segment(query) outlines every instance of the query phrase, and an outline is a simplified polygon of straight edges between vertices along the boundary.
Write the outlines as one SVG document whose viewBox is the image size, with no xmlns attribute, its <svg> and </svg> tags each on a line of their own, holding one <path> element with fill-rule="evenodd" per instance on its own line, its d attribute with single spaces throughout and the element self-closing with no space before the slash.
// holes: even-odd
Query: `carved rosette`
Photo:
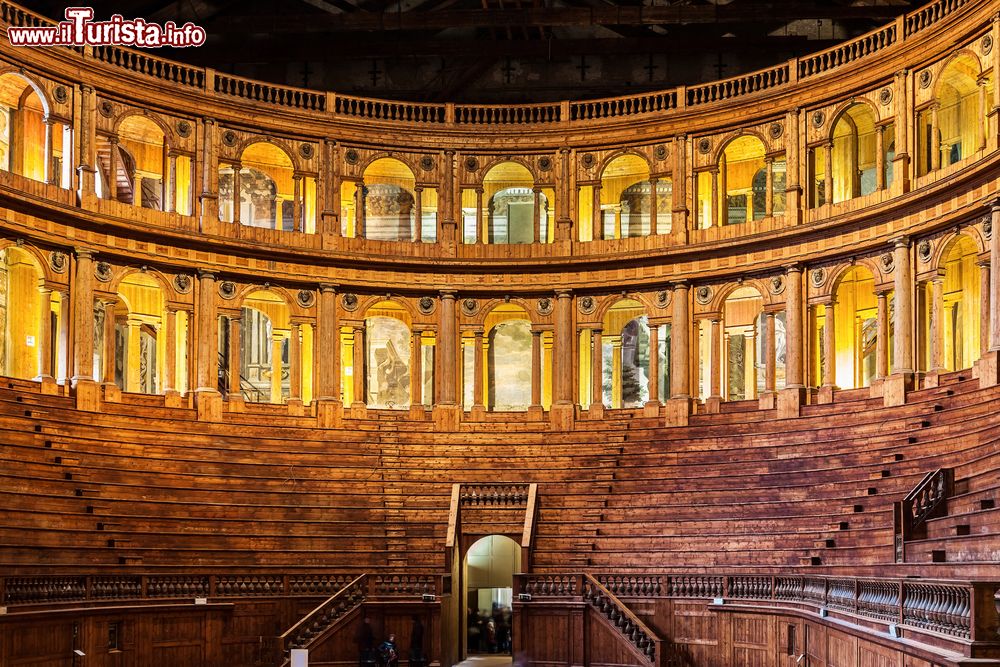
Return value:
<svg viewBox="0 0 1000 667">
<path fill-rule="evenodd" d="M 553 310 L 553 306 L 552 299 L 548 298 L 542 298 L 537 301 L 536 310 L 539 315 L 546 316 L 551 314 Z"/>
<path fill-rule="evenodd" d="M 218 295 L 224 299 L 231 300 L 236 296 L 237 290 L 235 283 L 231 281 L 221 281 L 218 286 Z"/>
<path fill-rule="evenodd" d="M 710 139 L 706 137 L 704 137 L 698 140 L 697 147 L 700 154 L 706 155 L 710 153 L 712 148 L 712 143 Z"/>
<path fill-rule="evenodd" d="M 479 168 L 479 162 L 477 158 L 472 155 L 465 160 L 464 164 L 467 171 L 471 173 L 476 172 Z"/>
<path fill-rule="evenodd" d="M 879 95 L 879 99 L 880 103 L 884 106 L 888 106 L 892 101 L 893 97 L 892 89 L 888 87 L 885 87 L 880 90 Z"/>
<path fill-rule="evenodd" d="M 345 151 L 344 158 L 345 162 L 350 165 L 354 165 L 358 163 L 360 159 L 359 153 L 355 148 L 350 148 Z"/>
<path fill-rule="evenodd" d="M 990 240 L 992 235 L 992 216 L 988 214 L 983 217 L 982 222 L 982 231 L 985 239 Z"/>
<path fill-rule="evenodd" d="M 919 74 L 918 80 L 920 87 L 925 89 L 929 87 L 933 80 L 933 74 L 929 69 L 925 69 Z"/>
<path fill-rule="evenodd" d="M 812 125 L 817 128 L 821 128 L 826 121 L 826 116 L 824 112 L 820 110 L 816 110 L 818 111 L 813 112 L 811 116 Z"/>
<path fill-rule="evenodd" d="M 707 286 L 701 286 L 696 289 L 695 293 L 696 301 L 702 305 L 706 305 L 712 301 L 713 291 L 711 287 Z"/>
<path fill-rule="evenodd" d="M 302 143 L 299 147 L 298 151 L 301 157 L 308 160 L 312 158 L 315 153 L 315 149 L 313 145 L 308 143 Z"/>
<path fill-rule="evenodd" d="M 191 292 L 193 285 L 193 281 L 190 275 L 184 274 L 178 274 L 173 279 L 173 286 L 177 293 L 182 294 L 186 294 Z"/>
<path fill-rule="evenodd" d="M 659 161 L 663 161 L 669 156 L 669 152 L 668 147 L 664 144 L 659 144 L 654 147 L 653 152 L 654 158 Z"/>
<path fill-rule="evenodd" d="M 424 296 L 419 299 L 418 304 L 418 309 L 421 314 L 428 315 L 432 314 L 435 309 L 436 303 L 435 299 L 429 296 Z"/>
<path fill-rule="evenodd" d="M 470 298 L 462 299 L 461 308 L 461 312 L 467 316 L 472 316 L 476 314 L 479 310 L 479 306 L 478 302 L 474 299 Z"/>
<path fill-rule="evenodd" d="M 347 293 L 342 296 L 341 301 L 342 306 L 346 311 L 351 312 L 357 310 L 359 303 L 359 299 L 357 295 L 353 293 Z"/>
<path fill-rule="evenodd" d="M 106 100 L 102 100 L 98 106 L 98 110 L 101 115 L 106 118 L 112 118 L 114 115 L 114 106 L 111 101 Z"/>
<path fill-rule="evenodd" d="M 429 155 L 423 155 L 420 159 L 419 164 L 422 170 L 427 171 L 432 171 L 435 166 L 435 162 L 433 156 Z"/>
<path fill-rule="evenodd" d="M 578 301 L 578 308 L 581 314 L 586 315 L 592 314 L 596 308 L 596 302 L 594 298 L 590 296 L 583 296 Z"/>
<path fill-rule="evenodd" d="M 826 269 L 821 267 L 813 270 L 810 274 L 810 279 L 813 286 L 818 288 L 822 286 L 825 282 L 827 277 L 827 273 Z"/>
<path fill-rule="evenodd" d="M 552 159 L 548 156 L 543 156 L 538 159 L 538 169 L 542 172 L 547 172 L 551 170 L 552 166 Z"/>
<path fill-rule="evenodd" d="M 61 104 L 65 104 L 68 99 L 68 92 L 66 87 L 62 85 L 57 85 L 53 90 L 53 98 L 57 103 Z"/>
<path fill-rule="evenodd" d="M 770 125 L 768 129 L 768 133 L 771 139 L 775 140 L 781 137 L 784 131 L 784 127 L 782 123 L 776 122 Z"/>
<path fill-rule="evenodd" d="M 228 147 L 232 147 L 236 145 L 237 141 L 237 136 L 235 132 L 231 130 L 226 130 L 222 136 L 222 143 Z"/>
<path fill-rule="evenodd" d="M 581 164 L 585 170 L 590 170 L 595 166 L 596 162 L 596 157 L 591 153 L 586 153 L 581 156 Z"/>
<path fill-rule="evenodd" d="M 110 282 L 113 276 L 113 271 L 112 266 L 107 262 L 101 261 L 96 263 L 95 262 L 94 270 L 96 279 L 101 282 L 105 283 Z"/>
<path fill-rule="evenodd" d="M 932 246 L 929 240 L 926 239 L 919 242 L 917 248 L 917 254 L 921 261 L 925 263 L 931 259 L 932 251 Z"/>
<path fill-rule="evenodd" d="M 785 288 L 785 278 L 781 274 L 776 276 L 772 276 L 769 281 L 769 290 L 774 295 L 779 295 L 783 293 Z"/>
<path fill-rule="evenodd" d="M 879 258 L 879 264 L 884 275 L 892 272 L 894 268 L 894 258 L 892 253 L 883 253 Z"/>
<path fill-rule="evenodd" d="M 311 290 L 300 290 L 297 292 L 296 299 L 298 305 L 304 308 L 310 308 L 315 304 L 316 298 L 315 292 Z"/>
<path fill-rule="evenodd" d="M 655 305 L 659 308 L 663 308 L 667 307 L 670 301 L 670 292 L 667 290 L 660 290 L 655 293 L 654 297 L 654 301 Z"/>
<path fill-rule="evenodd" d="M 65 272 L 68 267 L 68 257 L 65 252 L 57 251 L 53 251 L 49 257 L 49 265 L 53 272 L 60 274 Z"/>
<path fill-rule="evenodd" d="M 192 133 L 193 129 L 191 123 L 185 120 L 181 120 L 177 122 L 175 127 L 178 135 L 183 138 L 189 137 Z"/>
</svg>

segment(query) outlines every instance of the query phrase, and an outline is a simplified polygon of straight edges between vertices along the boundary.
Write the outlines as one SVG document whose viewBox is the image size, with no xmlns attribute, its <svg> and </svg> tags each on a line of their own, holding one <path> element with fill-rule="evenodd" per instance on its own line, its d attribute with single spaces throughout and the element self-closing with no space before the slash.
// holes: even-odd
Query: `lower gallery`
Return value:
<svg viewBox="0 0 1000 667">
<path fill-rule="evenodd" d="M 610 667 L 1000 667 L 997 590 L 1000 586 L 1000 122 L 1000 0 L 934 0 L 861 37 L 733 79 L 603 100 L 508 106 L 394 102 L 274 85 L 114 46 L 0 48 L 0 665 L 4 667 L 295 667 L 332 665 Z M 2 0 L 0 28 L 48 26 L 49 20 Z"/>
</svg>

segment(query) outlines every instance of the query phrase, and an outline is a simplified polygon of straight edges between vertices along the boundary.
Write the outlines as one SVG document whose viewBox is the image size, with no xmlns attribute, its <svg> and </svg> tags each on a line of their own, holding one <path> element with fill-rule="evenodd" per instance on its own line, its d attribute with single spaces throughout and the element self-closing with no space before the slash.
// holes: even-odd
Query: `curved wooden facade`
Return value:
<svg viewBox="0 0 1000 667">
<path fill-rule="evenodd" d="M 169 655 L 140 639 L 130 651 L 160 664 L 280 664 L 285 650 L 323 638 L 321 665 L 353 662 L 350 639 L 367 613 L 383 628 L 425 613 L 437 665 L 461 655 L 462 560 L 477 536 L 507 534 L 521 546 L 515 644 L 546 665 L 791 665 L 802 652 L 813 666 L 996 664 L 996 408 L 1000 372 L 1000 1 L 935 0 L 895 22 L 836 48 L 728 80 L 624 98 L 513 106 L 395 103 L 271 85 L 113 47 L 0 48 L 0 227 L 4 388 L 0 390 L 2 600 L 13 612 L 0 618 L 0 665 L 43 656 L 44 633 L 85 637 L 94 656 L 116 619 L 134 618 L 136 636 L 151 634 L 148 604 L 165 599 L 194 650 Z M 21 7 L 0 1 L 0 28 L 50 24 Z M 15 656 L 15 637 L 33 637 L 41 648 Z M 204 609 L 179 604 L 191 596 L 211 599 Z M 889 642 L 890 623 L 913 643 Z M 84 626 L 66 619 L 86 607 Z M 114 600 L 132 611 L 101 611 Z M 830 610 L 841 626 L 815 615 Z"/>
</svg>

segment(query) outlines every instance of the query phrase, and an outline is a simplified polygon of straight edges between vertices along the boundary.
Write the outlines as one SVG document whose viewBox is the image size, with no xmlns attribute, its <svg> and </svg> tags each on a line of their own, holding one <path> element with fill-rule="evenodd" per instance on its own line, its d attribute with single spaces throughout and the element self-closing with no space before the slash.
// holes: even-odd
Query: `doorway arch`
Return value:
<svg viewBox="0 0 1000 667">
<path fill-rule="evenodd" d="M 513 575 L 521 571 L 521 546 L 513 539 L 504 535 L 488 535 L 478 539 L 470 545 L 463 560 L 462 592 L 464 608 L 461 636 L 464 656 L 489 654 L 510 655 L 512 644 L 512 603 Z"/>
</svg>

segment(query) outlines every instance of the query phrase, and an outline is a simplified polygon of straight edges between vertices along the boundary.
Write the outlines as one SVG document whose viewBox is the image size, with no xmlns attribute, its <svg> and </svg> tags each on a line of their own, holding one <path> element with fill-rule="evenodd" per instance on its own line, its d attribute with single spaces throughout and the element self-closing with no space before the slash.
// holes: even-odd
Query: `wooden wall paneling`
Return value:
<svg viewBox="0 0 1000 667">
<path fill-rule="evenodd" d="M 587 638 L 587 660 L 586 664 L 590 667 L 613 667 L 627 665 L 643 665 L 644 663 L 625 647 L 621 635 L 610 626 L 610 622 L 593 609 L 588 607 L 586 617 L 586 626 L 589 630 Z"/>
<path fill-rule="evenodd" d="M 707 609 L 704 601 L 675 601 L 673 611 L 673 634 L 671 638 L 676 644 L 675 649 L 681 658 L 690 660 L 694 664 L 710 666 L 716 664 L 715 661 L 720 654 L 719 619 L 715 613 Z"/>
<path fill-rule="evenodd" d="M 856 638 L 844 633 L 832 630 L 827 630 L 827 667 L 857 667 L 857 661 L 858 651 Z"/>
<path fill-rule="evenodd" d="M 728 632 L 729 630 L 731 653 L 730 664 L 748 667 L 771 667 L 775 655 L 776 633 L 777 618 L 773 616 L 742 614 L 734 614 L 729 616 Z"/>
</svg>

